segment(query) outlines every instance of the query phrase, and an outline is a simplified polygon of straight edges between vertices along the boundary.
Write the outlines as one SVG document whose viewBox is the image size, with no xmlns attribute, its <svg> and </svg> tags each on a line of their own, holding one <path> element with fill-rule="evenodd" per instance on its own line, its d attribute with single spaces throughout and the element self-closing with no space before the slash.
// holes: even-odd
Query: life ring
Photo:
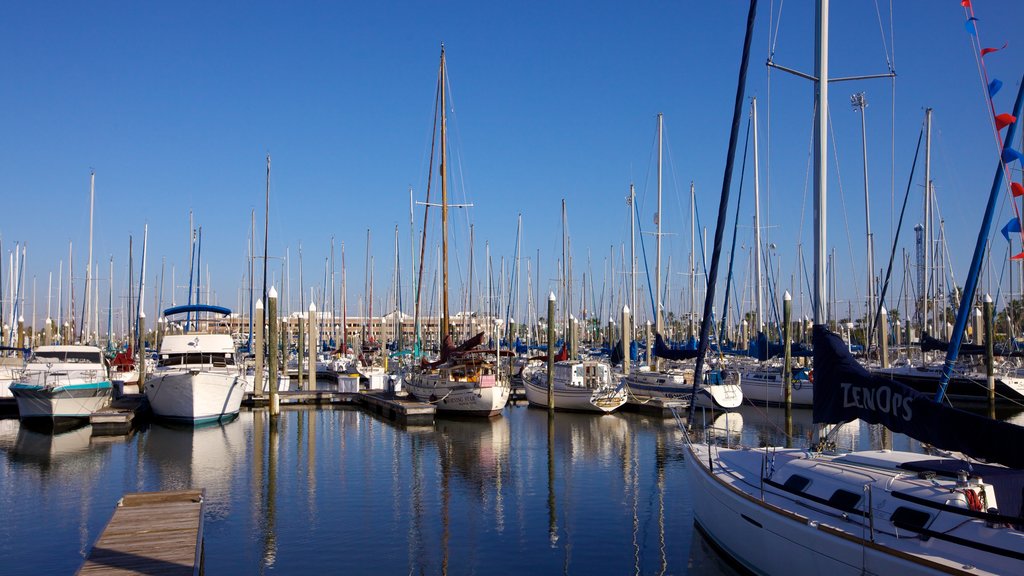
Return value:
<svg viewBox="0 0 1024 576">
<path fill-rule="evenodd" d="M 800 380 L 794 380 L 792 384 L 793 391 L 794 390 L 801 390 L 802 386 L 802 381 Z"/>
</svg>

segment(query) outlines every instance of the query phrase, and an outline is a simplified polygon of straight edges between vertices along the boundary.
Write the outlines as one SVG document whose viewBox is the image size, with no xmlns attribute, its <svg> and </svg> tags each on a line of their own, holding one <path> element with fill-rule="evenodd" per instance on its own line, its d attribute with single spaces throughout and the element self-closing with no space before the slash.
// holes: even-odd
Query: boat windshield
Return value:
<svg viewBox="0 0 1024 576">
<path fill-rule="evenodd" d="M 159 367 L 165 367 L 191 365 L 211 365 L 214 367 L 223 367 L 235 365 L 234 355 L 229 353 L 186 353 L 184 354 L 165 354 L 160 356 Z"/>
<path fill-rule="evenodd" d="M 52 351 L 36 351 L 32 358 L 39 361 L 55 360 L 63 362 L 92 363 L 101 363 L 101 353 L 93 351 L 71 351 L 56 350 Z"/>
</svg>

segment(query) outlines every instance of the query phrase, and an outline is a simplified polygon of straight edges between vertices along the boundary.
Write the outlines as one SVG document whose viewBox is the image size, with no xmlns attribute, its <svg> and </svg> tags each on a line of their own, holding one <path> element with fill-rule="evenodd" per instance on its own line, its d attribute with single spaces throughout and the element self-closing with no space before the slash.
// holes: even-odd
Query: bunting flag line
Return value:
<svg viewBox="0 0 1024 576">
<path fill-rule="evenodd" d="M 1009 164 L 1016 160 L 1020 160 L 1024 159 L 1024 155 L 1023 155 L 1018 151 L 1012 148 L 1007 145 L 1004 149 L 1002 153 L 1002 159 L 1004 163 Z"/>
<path fill-rule="evenodd" d="M 972 35 L 977 35 L 973 23 L 978 21 L 978 18 L 971 16 L 965 23 L 965 27 L 968 33 Z"/>
<path fill-rule="evenodd" d="M 961 0 L 961 6 L 967 8 L 971 8 L 971 0 Z"/>
<path fill-rule="evenodd" d="M 990 99 L 994 97 L 996 93 L 1000 90 L 1003 85 L 1002 81 L 998 79 L 993 79 L 988 85 L 988 93 Z"/>
<path fill-rule="evenodd" d="M 1014 198 L 1024 196 L 1024 184 L 1016 182 L 1011 182 L 1011 191 Z"/>
<path fill-rule="evenodd" d="M 1024 259 L 1024 252 L 1022 252 L 1015 255 L 1010 258 L 1012 260 L 1019 260 Z"/>
<path fill-rule="evenodd" d="M 1010 240 L 1009 234 L 1012 232 L 1014 233 L 1018 233 L 1022 232 L 1021 223 L 1018 217 L 1014 217 L 1010 219 L 1010 221 L 1000 230 L 1005 239 L 1009 242 Z"/>
<path fill-rule="evenodd" d="M 1014 123 L 1017 118 L 1008 113 L 1003 113 L 995 116 L 995 121 L 997 130 L 1001 130 L 1007 126 Z"/>
<path fill-rule="evenodd" d="M 1002 46 L 997 48 L 993 47 L 983 48 L 980 52 L 981 56 L 983 57 L 990 53 L 998 51 L 1006 48 L 1008 44 L 1004 43 Z"/>
</svg>

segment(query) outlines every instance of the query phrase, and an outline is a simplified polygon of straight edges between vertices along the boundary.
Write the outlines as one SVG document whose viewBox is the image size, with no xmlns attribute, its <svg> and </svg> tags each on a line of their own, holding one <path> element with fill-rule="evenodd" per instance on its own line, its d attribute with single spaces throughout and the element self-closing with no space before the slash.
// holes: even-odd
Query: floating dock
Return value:
<svg viewBox="0 0 1024 576">
<path fill-rule="evenodd" d="M 359 403 L 366 409 L 379 415 L 384 418 L 407 425 L 432 424 L 436 413 L 436 405 L 420 402 L 408 397 L 400 397 L 390 393 L 378 392 L 360 392 L 359 397 Z"/>
<path fill-rule="evenodd" d="M 311 405 L 354 404 L 358 402 L 359 393 L 350 393 L 325 390 L 297 390 L 295 391 L 281 391 L 277 393 L 281 405 L 296 404 Z M 248 406 L 269 406 L 269 394 L 265 392 L 260 395 L 252 393 L 246 393 L 243 403 Z"/>
<path fill-rule="evenodd" d="M 112 402 L 110 407 L 92 414 L 89 419 L 92 429 L 92 436 L 117 436 L 127 434 L 134 430 L 149 412 L 149 405 L 144 394 L 127 394 Z"/>
<path fill-rule="evenodd" d="M 203 555 L 203 536 L 204 490 L 189 490 L 126 494 L 118 504 L 113 516 L 77 573 L 82 576 L 139 574 L 177 576 L 194 576 L 202 573 Z"/>
<path fill-rule="evenodd" d="M 688 400 L 682 400 L 659 397 L 639 397 L 631 396 L 627 402 L 622 406 L 621 410 L 664 418 L 673 418 L 673 409 L 684 411 L 683 410 L 688 408 L 689 404 Z"/>
</svg>

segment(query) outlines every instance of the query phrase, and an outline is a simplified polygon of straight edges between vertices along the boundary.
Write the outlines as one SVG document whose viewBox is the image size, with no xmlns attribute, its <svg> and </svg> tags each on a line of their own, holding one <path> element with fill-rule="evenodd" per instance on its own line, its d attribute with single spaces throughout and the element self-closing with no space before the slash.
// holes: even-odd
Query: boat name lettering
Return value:
<svg viewBox="0 0 1024 576">
<path fill-rule="evenodd" d="M 912 419 L 913 413 L 910 399 L 899 393 L 895 393 L 889 386 L 879 386 L 873 389 L 845 382 L 841 384 L 843 391 L 844 408 L 855 407 L 868 410 L 889 413 L 908 422 Z"/>
</svg>

